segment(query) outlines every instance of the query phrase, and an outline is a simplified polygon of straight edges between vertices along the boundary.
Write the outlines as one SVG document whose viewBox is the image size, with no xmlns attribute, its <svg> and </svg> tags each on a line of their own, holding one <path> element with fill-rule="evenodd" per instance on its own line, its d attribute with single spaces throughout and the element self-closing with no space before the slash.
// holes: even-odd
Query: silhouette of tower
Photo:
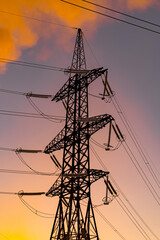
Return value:
<svg viewBox="0 0 160 240">
<path fill-rule="evenodd" d="M 83 41 L 83 34 L 80 28 L 78 29 L 72 62 L 71 68 L 68 69 L 69 75 L 69 79 L 51 100 L 57 101 L 63 101 L 66 108 L 66 118 L 65 127 L 60 132 L 46 147 L 44 152 L 50 155 L 55 164 L 60 167 L 60 165 L 53 153 L 58 150 L 63 149 L 63 160 L 61 168 L 61 174 L 49 190 L 46 195 L 51 197 L 55 196 L 59 196 L 59 201 L 51 234 L 50 240 L 54 239 L 59 240 L 59 239 L 68 240 L 78 240 L 82 239 L 86 240 L 95 239 L 99 239 L 98 234 L 91 198 L 91 184 L 103 177 L 107 176 L 110 173 L 100 170 L 90 169 L 90 163 L 89 144 L 90 136 L 105 126 L 113 120 L 112 116 L 107 114 L 97 116 L 89 118 L 88 109 L 88 86 L 101 75 L 106 74 L 107 70 L 102 68 L 87 70 L 86 65 L 85 55 Z M 86 204 L 82 201 L 85 200 Z"/>
</svg>

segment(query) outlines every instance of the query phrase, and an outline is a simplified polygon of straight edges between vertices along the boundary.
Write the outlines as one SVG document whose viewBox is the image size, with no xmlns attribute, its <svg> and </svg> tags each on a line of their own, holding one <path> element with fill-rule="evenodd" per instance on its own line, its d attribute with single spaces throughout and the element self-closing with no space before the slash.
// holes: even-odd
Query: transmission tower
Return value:
<svg viewBox="0 0 160 240">
<path fill-rule="evenodd" d="M 61 174 L 49 190 L 46 195 L 51 197 L 55 196 L 59 196 L 59 201 L 51 234 L 50 240 L 54 239 L 57 240 L 61 239 L 64 240 L 82 240 L 99 239 L 91 197 L 91 184 L 100 179 L 101 178 L 108 176 L 109 172 L 95 169 L 90 169 L 90 159 L 89 146 L 90 136 L 105 126 L 113 120 L 112 116 L 107 114 L 97 116 L 89 118 L 88 109 L 88 86 L 101 75 L 106 74 L 107 70 L 102 68 L 87 70 L 86 65 L 85 55 L 83 41 L 83 35 L 81 29 L 78 29 L 72 62 L 71 68 L 67 71 L 70 73 L 68 81 L 63 86 L 56 94 L 53 98 L 54 102 L 63 101 L 66 108 L 66 118 L 65 127 L 60 132 L 46 147 L 44 152 L 50 155 L 54 163 L 59 167 L 61 167 Z M 63 158 L 62 167 L 54 155 L 54 151 L 60 150 L 63 149 Z M 82 203 L 85 198 L 86 204 Z"/>
</svg>

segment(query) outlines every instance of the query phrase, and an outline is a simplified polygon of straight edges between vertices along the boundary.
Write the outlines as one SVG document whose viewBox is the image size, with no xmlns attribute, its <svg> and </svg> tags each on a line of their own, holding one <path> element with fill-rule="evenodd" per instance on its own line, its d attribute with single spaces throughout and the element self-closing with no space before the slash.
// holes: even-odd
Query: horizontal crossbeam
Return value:
<svg viewBox="0 0 160 240">
<path fill-rule="evenodd" d="M 83 119 L 78 119 L 77 124 L 77 126 L 79 121 L 80 121 L 84 122 L 83 126 L 80 128 L 84 138 L 84 132 L 87 132 L 84 130 L 88 129 L 88 132 L 86 138 L 88 138 L 92 135 L 99 130 L 104 127 L 113 120 L 114 120 L 112 116 L 107 114 L 103 114 L 105 115 L 101 115 L 94 117 L 92 117 L 92 121 L 89 121 L 89 119 L 86 119 L 85 122 L 83 117 Z M 46 147 L 44 151 L 47 155 L 48 154 L 57 150 L 63 149 L 65 140 L 67 141 L 67 146 L 72 145 L 75 140 L 73 137 L 73 133 L 67 136 L 65 136 L 65 128 L 63 128 L 60 132 Z M 76 135 L 76 130 L 74 134 Z M 78 130 L 78 127 L 77 128 Z"/>
<path fill-rule="evenodd" d="M 82 173 L 78 176 L 77 176 L 73 174 L 68 174 L 68 177 L 67 174 L 60 175 L 52 186 L 46 194 L 46 196 L 52 197 L 55 196 L 60 196 L 61 192 L 64 197 L 70 196 L 71 190 L 74 192 L 75 197 L 77 193 L 76 185 L 72 186 L 73 181 L 75 181 L 78 179 L 79 183 L 80 181 L 81 188 L 80 195 L 80 199 L 83 199 L 87 197 L 87 195 L 84 190 L 89 187 L 88 184 L 88 180 L 86 180 L 88 177 L 89 175 L 90 179 L 90 185 L 95 182 L 101 178 L 105 177 L 110 173 L 105 171 L 94 169 L 90 169 L 88 175 L 87 171 Z M 63 184 L 63 188 L 62 186 Z"/>
<path fill-rule="evenodd" d="M 106 72 L 107 70 L 108 69 L 99 68 L 97 69 L 93 69 L 88 72 L 85 74 L 83 74 L 79 79 L 79 74 L 76 74 L 72 77 L 68 79 L 68 80 L 63 86 L 57 93 L 53 98 L 52 101 L 56 100 L 55 101 L 57 102 L 64 99 L 68 96 L 68 90 L 70 94 L 71 95 L 75 93 L 75 87 L 76 81 L 75 81 L 78 76 L 78 80 L 81 81 L 81 87 L 82 89 L 87 87 L 86 84 L 86 78 L 87 80 L 87 85 L 88 85 L 98 78 L 100 76 Z M 77 91 L 79 90 L 78 88 Z"/>
</svg>

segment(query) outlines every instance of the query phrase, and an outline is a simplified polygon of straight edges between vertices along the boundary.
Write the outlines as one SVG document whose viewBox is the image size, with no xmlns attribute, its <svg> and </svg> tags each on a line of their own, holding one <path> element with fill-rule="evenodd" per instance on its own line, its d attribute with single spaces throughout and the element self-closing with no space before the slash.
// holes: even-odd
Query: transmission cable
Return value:
<svg viewBox="0 0 160 240">
<path fill-rule="evenodd" d="M 110 173 L 110 177 L 112 181 L 113 181 L 115 185 L 118 189 L 121 194 L 125 200 L 131 208 L 133 211 L 142 222 L 151 234 L 158 240 L 160 240 L 160 238 L 158 238 L 158 237 L 152 230 L 144 220 L 133 206 L 129 200 L 127 198 L 116 182 L 113 178 L 111 174 Z M 91 145 L 91 149 L 96 158 L 99 162 L 103 168 L 104 170 L 108 171 L 107 167 L 105 165 L 96 152 L 92 147 Z M 85 36 L 84 36 L 88 46 L 90 50 L 98 65 L 99 67 L 100 65 L 98 59 L 96 58 L 90 45 Z M 119 110 L 116 109 L 119 115 L 120 113 L 121 115 L 122 110 L 121 109 Z M 115 99 L 115 95 L 113 98 Z M 111 99 L 112 101 L 112 96 Z M 102 79 L 102 76 L 101 77 Z"/>
<path fill-rule="evenodd" d="M 110 228 L 112 228 L 113 231 L 118 234 L 118 235 L 121 239 L 126 240 L 122 235 L 113 225 L 100 211 L 100 210 L 96 208 L 101 205 L 96 206 L 98 205 L 93 205 L 93 207 L 98 214 Z M 87 202 L 84 202 L 84 205 L 82 202 L 81 205 L 86 206 L 87 206 Z"/>
<path fill-rule="evenodd" d="M 46 193 L 44 192 L 40 192 L 30 193 L 26 193 L 22 191 L 18 192 L 19 193 L 15 192 L 0 192 L 0 194 L 7 195 L 18 195 L 19 198 L 24 205 L 33 213 L 39 216 L 39 217 L 48 218 L 52 218 L 56 215 L 54 214 L 46 213 L 38 210 L 33 207 L 29 204 L 23 199 L 23 196 L 36 196 L 43 195 Z"/>
<path fill-rule="evenodd" d="M 29 166 L 31 165 L 27 164 L 27 163 L 21 155 L 20 153 L 16 152 L 16 154 L 20 161 L 28 168 L 36 174 L 39 175 L 47 175 L 47 176 L 52 174 L 52 175 L 58 172 L 58 168 L 54 173 L 48 173 L 40 172 L 36 170 Z"/>
<path fill-rule="evenodd" d="M 37 175 L 44 176 L 59 176 L 59 174 L 57 173 L 57 169 L 55 172 L 51 173 L 42 172 L 38 172 L 38 175 L 36 172 L 30 171 L 18 170 L 4 169 L 0 169 L 0 173 L 15 174 L 21 174 L 30 175 L 34 175 L 39 176 Z"/>
<path fill-rule="evenodd" d="M 28 19 L 40 22 L 47 24 L 51 24 L 63 27 L 77 30 L 77 28 L 75 27 L 69 26 L 54 22 L 42 19 L 37 19 L 39 18 L 32 17 L 25 15 L 23 15 L 11 12 L 0 10 L 0 14 L 1 13 L 7 14 L 18 17 L 22 17 Z"/>
<path fill-rule="evenodd" d="M 126 238 L 124 238 L 121 234 L 111 223 L 101 212 L 99 209 L 95 208 L 95 210 L 100 217 L 109 225 L 112 229 L 121 239 L 126 240 Z"/>
<path fill-rule="evenodd" d="M 54 214 L 46 213 L 38 210 L 31 206 L 27 201 L 23 199 L 23 195 L 22 195 L 18 193 L 19 198 L 24 205 L 33 213 L 38 216 L 44 218 L 52 218 L 56 215 Z"/>
<path fill-rule="evenodd" d="M 148 170 L 152 176 L 155 182 L 158 186 L 159 188 L 160 186 L 160 182 L 154 171 L 147 158 L 139 142 L 138 141 L 133 129 L 132 129 L 131 125 L 123 112 L 122 109 L 119 104 L 115 97 L 115 95 L 112 100 L 112 102 L 119 116 L 127 131 L 139 153 L 142 159 Z"/>
<path fill-rule="evenodd" d="M 122 111 L 122 110 L 118 102 L 115 97 L 114 95 L 112 98 L 111 96 L 111 100 L 115 108 L 123 123 L 127 130 L 127 131 L 139 153 L 141 157 L 149 171 L 158 187 L 160 187 L 160 183 L 153 169 L 150 164 L 139 143 L 137 140 L 135 135 L 130 125 Z M 145 176 L 150 185 L 151 185 L 149 180 L 148 180 L 147 176 Z M 96 58 L 96 62 L 97 62 L 99 66 L 99 63 L 97 59 Z M 137 161 L 138 165 L 140 164 Z M 93 53 L 92 49 L 91 52 Z M 136 160 L 135 156 L 134 159 Z M 130 147 L 128 146 L 127 146 L 128 148 Z M 88 44 L 89 46 L 89 43 Z M 91 47 L 90 48 L 91 50 Z M 93 55 L 94 57 L 94 54 Z"/>
<path fill-rule="evenodd" d="M 126 142 L 124 143 L 126 144 L 122 144 L 131 161 L 135 167 L 139 174 L 143 180 L 145 184 L 149 190 L 151 194 L 154 198 L 158 204 L 159 206 L 160 204 L 159 198 L 160 200 L 160 198 L 158 194 L 151 183 L 144 171 L 140 165 L 138 161 L 131 150 Z"/>
<path fill-rule="evenodd" d="M 123 12 L 118 11 L 114 9 L 101 5 L 91 1 L 85 0 L 80 0 L 82 1 L 98 7 L 102 8 L 106 10 L 108 10 L 112 12 L 117 13 L 119 14 L 133 19 L 139 21 L 149 24 L 153 26 L 160 27 L 160 25 L 152 22 L 150 21 L 144 20 L 146 19 L 139 18 L 129 14 L 127 14 Z"/>
<path fill-rule="evenodd" d="M 144 220 L 133 206 L 126 196 L 125 195 L 121 189 L 112 176 L 110 172 L 110 177 L 114 184 L 118 189 L 118 190 L 121 194 L 127 203 L 131 208 L 136 215 L 142 222 L 151 234 L 158 240 L 160 240 L 160 239 L 153 231 Z M 108 169 L 99 156 L 93 147 L 91 145 L 91 150 L 98 161 L 102 167 L 105 171 L 109 171 Z M 120 199 L 121 203 L 122 201 L 119 195 L 118 198 Z M 125 205 L 124 202 L 123 205 Z"/>
<path fill-rule="evenodd" d="M 14 111 L 0 110 L 0 115 L 5 115 L 12 116 L 21 117 L 34 118 L 38 118 L 45 119 L 43 118 L 45 117 L 40 114 L 30 113 L 22 112 Z M 65 118 L 60 116 L 48 115 L 44 115 L 50 119 L 57 120 L 61 121 L 59 122 L 65 121 Z"/>
<path fill-rule="evenodd" d="M 117 198 L 116 200 L 117 202 L 129 218 L 138 230 L 143 236 L 146 240 L 149 240 L 147 239 L 151 240 L 151 239 L 141 226 L 130 211 L 126 206 L 120 198 L 120 202 Z"/>
<path fill-rule="evenodd" d="M 39 64 L 31 62 L 21 61 L 10 59 L 4 58 L 0 58 L 0 62 L 3 63 L 7 63 L 16 65 L 29 67 L 41 69 L 47 70 L 58 71 L 64 72 L 64 71 L 68 69 L 53 66 L 41 64 Z"/>
<path fill-rule="evenodd" d="M 158 31 L 152 30 L 154 29 L 147 28 L 143 26 L 130 22 L 114 17 L 110 15 L 108 15 L 104 13 L 94 10 L 91 9 L 77 4 L 69 2 L 70 1 L 62 0 L 58 0 L 63 2 L 79 8 L 92 12 L 96 14 L 101 15 L 105 17 L 113 19 L 119 21 L 123 23 L 125 23 L 132 26 L 145 30 L 150 32 L 155 33 L 160 35 L 160 32 Z"/>
<path fill-rule="evenodd" d="M 16 91 L 5 89 L 0 89 L 0 92 L 3 93 L 14 94 L 19 95 L 26 96 L 27 93 L 23 92 Z"/>
<path fill-rule="evenodd" d="M 27 99 L 30 104 L 42 117 L 51 122 L 58 123 L 63 121 L 65 120 L 54 120 L 49 116 L 45 114 L 45 113 L 41 111 L 39 107 L 35 104 L 31 98 L 32 97 L 27 97 Z"/>
<path fill-rule="evenodd" d="M 33 95 L 39 98 L 52 98 L 52 95 L 35 94 L 33 94 L 30 92 L 28 93 L 16 91 L 4 89 L 0 89 L 0 92 L 4 93 L 13 94 L 19 95 L 26 96 L 27 99 L 29 103 L 34 109 L 37 112 L 44 118 L 52 122 L 56 123 L 64 121 L 64 119 L 62 120 L 58 119 L 54 119 L 53 121 L 53 117 L 48 115 L 41 111 L 39 107 L 35 104 L 31 98 L 32 96 Z"/>
</svg>

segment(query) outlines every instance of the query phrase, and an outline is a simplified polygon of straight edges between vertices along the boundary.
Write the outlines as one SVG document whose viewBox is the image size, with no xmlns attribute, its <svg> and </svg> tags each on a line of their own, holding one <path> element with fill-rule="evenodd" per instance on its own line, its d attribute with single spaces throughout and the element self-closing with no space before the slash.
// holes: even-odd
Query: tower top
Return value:
<svg viewBox="0 0 160 240">
<path fill-rule="evenodd" d="M 86 63 L 84 47 L 83 38 L 83 34 L 81 29 L 79 27 L 78 29 L 76 39 L 76 40 L 74 48 L 73 56 L 71 65 L 71 69 L 82 70 L 86 69 Z"/>
</svg>

